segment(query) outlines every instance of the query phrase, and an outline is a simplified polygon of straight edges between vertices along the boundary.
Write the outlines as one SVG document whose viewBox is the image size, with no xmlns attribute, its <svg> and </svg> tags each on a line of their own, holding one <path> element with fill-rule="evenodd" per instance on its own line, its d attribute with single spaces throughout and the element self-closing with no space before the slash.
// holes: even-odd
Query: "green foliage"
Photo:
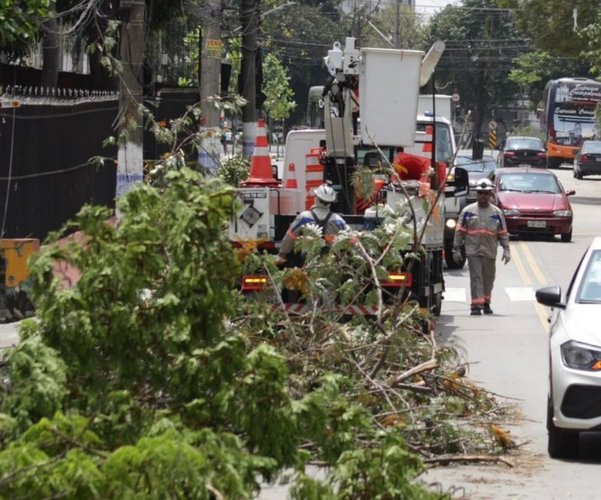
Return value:
<svg viewBox="0 0 601 500">
<path fill-rule="evenodd" d="M 16 52 L 20 52 L 26 47 L 32 44 L 37 37 L 38 24 L 41 19 L 47 16 L 51 0 L 0 0 L 0 49 L 4 50 L 11 49 Z"/>
<path fill-rule="evenodd" d="M 601 51 L 600 47 L 601 37 L 601 12 L 597 12 L 595 22 L 590 24 L 580 32 L 581 37 L 586 43 L 586 47 L 582 54 L 591 64 L 591 73 L 597 77 L 597 78 L 601 76 Z"/>
<path fill-rule="evenodd" d="M 290 78 L 286 69 L 278 58 L 272 54 L 267 54 L 263 62 L 263 74 L 268 76 L 266 77 L 261 90 L 267 95 L 264 105 L 265 112 L 272 120 L 281 121 L 287 119 L 290 115 L 291 111 L 296 107 L 296 103 L 292 100 L 293 96 L 293 92 L 289 85 Z"/>
<path fill-rule="evenodd" d="M 11 382 L 11 392 L 3 395 L 1 400 L 3 411 L 8 411 L 23 424 L 35 421 L 44 416 L 52 415 L 61 408 L 62 401 L 67 391 L 65 386 L 66 380 L 66 367 L 63 360 L 58 354 L 56 350 L 43 343 L 39 337 L 28 332 L 34 328 L 31 319 L 21 327 L 23 339 L 16 348 L 12 349 L 9 353 L 11 361 L 8 372 Z"/>
<path fill-rule="evenodd" d="M 422 500 L 440 498 L 438 494 L 426 492 L 422 487 L 415 484 L 414 480 L 422 470 L 422 464 L 413 453 L 408 450 L 401 436 L 396 431 L 388 431 L 377 437 L 372 447 L 368 447 L 357 450 L 349 450 L 341 455 L 333 478 L 334 484 L 339 485 L 337 497 L 343 499 L 365 499 L 408 498 Z"/>
<path fill-rule="evenodd" d="M 242 181 L 247 179 L 250 171 L 250 160 L 240 155 L 235 155 L 222 161 L 218 169 L 218 175 L 229 185 L 235 187 L 239 186 Z"/>
<path fill-rule="evenodd" d="M 519 31 L 510 12 L 498 10 L 495 0 L 465 0 L 461 6 L 448 5 L 435 16 L 430 23 L 428 41 L 445 40 L 447 48 L 437 67 L 436 76 L 438 82 L 450 82 L 452 87 L 461 95 L 461 107 L 466 111 L 472 110 L 477 132 L 481 129 L 482 123 L 491 116 L 491 111 L 496 107 L 503 107 L 508 101 L 512 101 L 518 93 L 516 85 L 506 80 L 506 74 L 512 68 L 514 58 L 520 55 L 525 49 L 516 48 L 516 43 L 507 44 L 504 40 L 521 40 L 526 36 Z"/>
<path fill-rule="evenodd" d="M 343 16 L 337 6 L 339 2 L 311 2 L 291 3 L 285 8 L 275 11 L 262 19 L 262 31 L 266 34 L 264 45 L 267 50 L 278 58 L 289 73 L 290 83 L 296 104 L 291 120 L 295 123 L 304 124 L 306 120 L 307 98 L 310 86 L 323 84 L 328 76 L 323 64 L 323 58 L 326 54 L 327 49 L 331 48 L 334 41 L 343 41 L 352 31 L 351 27 L 352 19 Z M 309 41 L 309 43 L 299 43 L 302 41 Z"/>
<path fill-rule="evenodd" d="M 528 34 L 533 46 L 537 50 L 547 52 L 556 58 L 561 58 L 563 62 L 572 63 L 577 62 L 586 46 L 586 41 L 579 36 L 580 31 L 593 24 L 597 16 L 598 6 L 587 0 L 575 0 L 568 2 L 561 0 L 498 0 L 499 6 L 513 9 L 516 22 L 522 31 Z M 577 12 L 577 23 L 575 27 L 573 14 L 575 8 Z"/>
</svg>

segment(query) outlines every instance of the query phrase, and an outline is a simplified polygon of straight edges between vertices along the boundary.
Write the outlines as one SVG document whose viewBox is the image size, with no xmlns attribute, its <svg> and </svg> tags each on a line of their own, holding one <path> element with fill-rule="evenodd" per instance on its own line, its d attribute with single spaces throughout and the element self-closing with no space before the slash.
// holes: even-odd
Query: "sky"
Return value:
<svg viewBox="0 0 601 500">
<path fill-rule="evenodd" d="M 431 15 L 435 13 L 442 8 L 448 4 L 455 4 L 460 3 L 460 0 L 415 0 L 416 11 L 424 14 Z"/>
</svg>

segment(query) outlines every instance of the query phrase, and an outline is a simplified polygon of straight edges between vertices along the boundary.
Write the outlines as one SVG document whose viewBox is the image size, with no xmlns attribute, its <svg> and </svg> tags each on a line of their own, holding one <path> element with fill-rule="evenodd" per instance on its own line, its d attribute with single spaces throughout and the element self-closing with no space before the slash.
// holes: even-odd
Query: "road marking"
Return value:
<svg viewBox="0 0 601 500">
<path fill-rule="evenodd" d="M 511 302 L 535 302 L 535 293 L 533 287 L 505 287 L 505 292 Z M 466 288 L 446 288 L 444 295 L 444 300 L 450 302 L 467 302 L 467 292 Z"/>
<path fill-rule="evenodd" d="M 466 302 L 466 288 L 446 288 L 444 294 L 444 300 L 451 302 Z"/>
<path fill-rule="evenodd" d="M 533 285 L 529 275 L 526 271 L 526 269 L 518 251 L 518 247 L 516 245 L 512 245 L 514 251 L 512 257 L 517 269 L 518 273 L 522 279 L 523 283 L 527 285 Z"/>
<path fill-rule="evenodd" d="M 533 287 L 506 287 L 505 291 L 511 302 L 531 301 L 529 302 L 535 301 L 535 295 Z"/>
<path fill-rule="evenodd" d="M 537 264 L 535 259 L 532 254 L 529 247 L 526 242 L 520 241 L 520 248 L 524 254 L 530 266 L 530 267 L 541 286 L 546 286 L 548 283 L 544 275 L 541 271 Z"/>
</svg>

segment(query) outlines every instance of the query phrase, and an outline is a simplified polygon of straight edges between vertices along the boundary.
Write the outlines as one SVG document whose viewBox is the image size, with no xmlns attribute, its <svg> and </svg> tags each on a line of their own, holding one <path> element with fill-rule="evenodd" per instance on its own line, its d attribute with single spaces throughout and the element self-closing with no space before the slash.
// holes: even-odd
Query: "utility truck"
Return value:
<svg viewBox="0 0 601 500">
<path fill-rule="evenodd" d="M 451 161 L 455 150 L 454 136 L 449 120 L 437 116 L 417 115 L 419 88 L 427 83 L 444 48 L 443 42 L 437 42 L 427 54 L 421 51 L 355 47 L 355 39 L 348 37 L 344 49 L 337 41 L 324 60 L 331 77 L 321 90 L 323 128 L 310 128 L 290 131 L 287 135 L 282 183 L 275 179 L 253 179 L 253 174 L 238 191 L 243 205 L 230 223 L 230 239 L 239 243 L 253 239 L 262 241 L 265 248 L 276 252 L 293 218 L 312 204 L 312 190 L 326 180 L 331 181 L 338 193 L 338 200 L 332 209 L 344 217 L 353 229 L 368 229 L 374 219 L 373 207 L 356 196 L 352 178 L 357 170 L 384 164 L 395 166 L 399 155 L 408 160 L 415 160 L 426 168 L 411 179 L 404 179 L 402 175 L 390 178 L 380 190 L 379 201 L 390 208 L 410 202 L 417 227 L 423 228 L 421 242 L 410 242 L 404 251 L 420 258 L 411 259 L 400 280 L 389 280 L 388 285 L 402 288 L 402 294 L 418 301 L 420 305 L 436 315 L 440 313 L 444 289 L 443 269 L 444 253 L 445 196 L 455 196 L 468 193 L 468 177 L 456 176 L 452 183 L 447 183 L 445 164 Z M 261 287 L 260 279 L 250 276 L 243 288 Z M 369 309 L 358 307 L 354 312 L 369 313 Z M 290 311 L 297 306 L 286 304 Z M 376 223 L 381 220 L 376 212 Z"/>
<path fill-rule="evenodd" d="M 457 192 L 454 188 L 454 179 L 456 175 L 463 176 L 468 175 L 460 168 L 452 165 L 456 155 L 457 149 L 453 124 L 454 113 L 451 95 L 433 94 L 419 94 L 416 121 L 416 132 L 425 134 L 426 129 L 434 122 L 436 130 L 436 160 L 449 166 L 448 174 L 450 183 L 445 195 L 445 207 L 444 254 L 447 267 L 454 269 L 461 268 L 465 265 L 465 258 L 460 262 L 456 262 L 453 258 L 452 251 L 457 221 L 460 213 L 467 203 L 467 192 Z M 296 165 L 303 161 L 302 157 L 307 149 L 299 144 L 311 141 L 311 147 L 317 147 L 326 140 L 324 86 L 312 86 L 309 91 L 307 114 L 307 122 L 310 130 L 294 131 L 290 137 L 287 158 Z M 418 134 L 413 145 L 404 146 L 404 151 L 418 155 L 433 156 L 428 152 L 424 152 L 424 142 Z M 359 143 L 359 136 L 354 142 Z"/>
</svg>

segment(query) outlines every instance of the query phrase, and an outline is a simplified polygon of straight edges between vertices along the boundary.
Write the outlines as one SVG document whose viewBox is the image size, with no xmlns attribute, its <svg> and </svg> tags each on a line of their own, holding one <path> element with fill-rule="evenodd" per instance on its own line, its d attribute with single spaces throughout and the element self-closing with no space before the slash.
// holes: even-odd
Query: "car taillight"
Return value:
<svg viewBox="0 0 601 500">
<path fill-rule="evenodd" d="M 412 273 L 400 272 L 402 273 L 389 273 L 387 279 L 382 281 L 382 286 L 387 288 L 398 287 L 410 287 L 412 284 Z"/>
<path fill-rule="evenodd" d="M 515 152 L 509 151 L 508 152 L 504 152 L 504 158 L 510 158 L 515 156 Z"/>
<path fill-rule="evenodd" d="M 584 154 L 580 156 L 580 160 L 581 162 L 585 162 L 589 161 L 589 158 L 587 154 Z"/>
<path fill-rule="evenodd" d="M 546 159 L 546 153 L 544 152 L 538 152 L 536 156 L 541 159 Z"/>
<path fill-rule="evenodd" d="M 262 290 L 266 286 L 267 282 L 267 276 L 243 276 L 241 286 L 242 291 L 257 291 Z"/>
</svg>

